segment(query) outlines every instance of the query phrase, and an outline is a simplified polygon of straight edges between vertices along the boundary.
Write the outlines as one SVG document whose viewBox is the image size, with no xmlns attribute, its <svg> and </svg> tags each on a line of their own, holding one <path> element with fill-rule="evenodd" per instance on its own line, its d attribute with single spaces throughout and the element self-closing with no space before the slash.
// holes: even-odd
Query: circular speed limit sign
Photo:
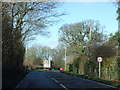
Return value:
<svg viewBox="0 0 120 90">
<path fill-rule="evenodd" d="M 98 57 L 97 60 L 98 62 L 102 62 L 103 60 L 103 58 L 102 57 Z"/>
</svg>

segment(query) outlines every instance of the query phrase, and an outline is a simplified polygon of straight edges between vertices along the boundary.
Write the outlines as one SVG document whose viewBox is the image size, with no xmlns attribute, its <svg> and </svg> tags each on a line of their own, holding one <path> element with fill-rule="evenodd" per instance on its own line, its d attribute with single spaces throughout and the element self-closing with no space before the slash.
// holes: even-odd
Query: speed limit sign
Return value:
<svg viewBox="0 0 120 90">
<path fill-rule="evenodd" d="M 102 57 L 98 57 L 97 60 L 98 62 L 102 62 L 103 60 L 103 58 Z"/>
</svg>

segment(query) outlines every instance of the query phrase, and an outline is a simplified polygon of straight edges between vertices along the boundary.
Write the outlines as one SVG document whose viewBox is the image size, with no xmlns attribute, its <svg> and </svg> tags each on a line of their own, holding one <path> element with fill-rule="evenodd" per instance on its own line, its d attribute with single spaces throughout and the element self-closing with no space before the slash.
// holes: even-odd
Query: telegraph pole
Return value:
<svg viewBox="0 0 120 90">
<path fill-rule="evenodd" d="M 66 46 L 65 48 L 65 72 L 66 70 Z"/>
<path fill-rule="evenodd" d="M 28 52 L 28 46 L 26 44 L 26 61 L 28 57 L 27 58 Z"/>
<path fill-rule="evenodd" d="M 92 26 L 90 26 L 90 30 L 89 39 L 91 43 L 91 38 Z"/>
<path fill-rule="evenodd" d="M 118 33 L 120 36 L 120 11 L 119 13 L 120 9 L 120 1 L 118 1 Z M 120 48 L 120 37 L 118 37 L 118 48 Z"/>
<path fill-rule="evenodd" d="M 120 12 L 119 14 L 120 6 L 120 1 L 118 1 L 118 31 L 120 35 Z"/>
<path fill-rule="evenodd" d="M 120 56 L 120 52 L 119 54 L 120 46 L 120 1 L 118 0 L 117 5 L 118 3 L 118 46 L 117 57 L 119 60 Z M 119 64 L 120 64 L 119 62 L 117 62 L 118 64 L 118 68 L 120 68 Z M 120 77 L 118 74 L 118 79 L 120 79 Z M 119 72 L 117 73 L 119 74 Z"/>
<path fill-rule="evenodd" d="M 90 54 L 91 56 L 90 51 L 90 47 L 89 49 L 91 42 L 91 35 L 92 29 L 92 25 L 90 25 L 90 27 L 89 38 L 88 51 L 88 61 L 90 58 Z"/>
</svg>

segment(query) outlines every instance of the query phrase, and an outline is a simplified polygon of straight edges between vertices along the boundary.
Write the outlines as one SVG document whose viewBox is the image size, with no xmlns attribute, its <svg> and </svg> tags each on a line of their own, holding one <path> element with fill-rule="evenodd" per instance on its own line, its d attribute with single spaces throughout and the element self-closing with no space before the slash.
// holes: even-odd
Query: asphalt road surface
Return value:
<svg viewBox="0 0 120 90">
<path fill-rule="evenodd" d="M 111 89 L 120 90 L 120 89 L 113 87 L 109 85 L 107 85 L 100 83 L 89 80 L 83 79 L 78 77 L 67 75 L 66 74 L 54 71 L 34 71 L 32 72 L 31 72 L 27 75 L 26 76 L 17 86 L 16 88 L 45 88 L 50 89 L 48 88 L 52 89 L 51 88 L 66 90 L 77 89 L 91 89 L 91 88 L 97 89 L 101 88 L 99 89 Z"/>
</svg>

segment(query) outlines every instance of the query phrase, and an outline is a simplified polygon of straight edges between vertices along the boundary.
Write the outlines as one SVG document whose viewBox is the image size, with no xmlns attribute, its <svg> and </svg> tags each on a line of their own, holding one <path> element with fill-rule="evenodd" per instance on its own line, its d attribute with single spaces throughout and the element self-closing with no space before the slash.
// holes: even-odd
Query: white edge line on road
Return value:
<svg viewBox="0 0 120 90">
<path fill-rule="evenodd" d="M 15 88 L 19 88 L 20 86 L 25 80 L 29 75 L 31 72 L 30 72 L 26 75 L 25 75 L 23 79 L 19 82 Z"/>
<path fill-rule="evenodd" d="M 106 86 L 113 88 L 118 88 L 116 87 L 109 85 L 102 83 L 91 80 L 86 79 L 82 78 L 79 78 L 85 80 L 96 83 Z"/>
<path fill-rule="evenodd" d="M 64 86 L 65 85 L 61 84 L 59 85 L 62 86 L 64 89 L 69 90 L 69 89 Z"/>
<path fill-rule="evenodd" d="M 22 83 L 24 82 L 25 78 L 21 80 L 15 88 L 19 88 Z"/>
</svg>

